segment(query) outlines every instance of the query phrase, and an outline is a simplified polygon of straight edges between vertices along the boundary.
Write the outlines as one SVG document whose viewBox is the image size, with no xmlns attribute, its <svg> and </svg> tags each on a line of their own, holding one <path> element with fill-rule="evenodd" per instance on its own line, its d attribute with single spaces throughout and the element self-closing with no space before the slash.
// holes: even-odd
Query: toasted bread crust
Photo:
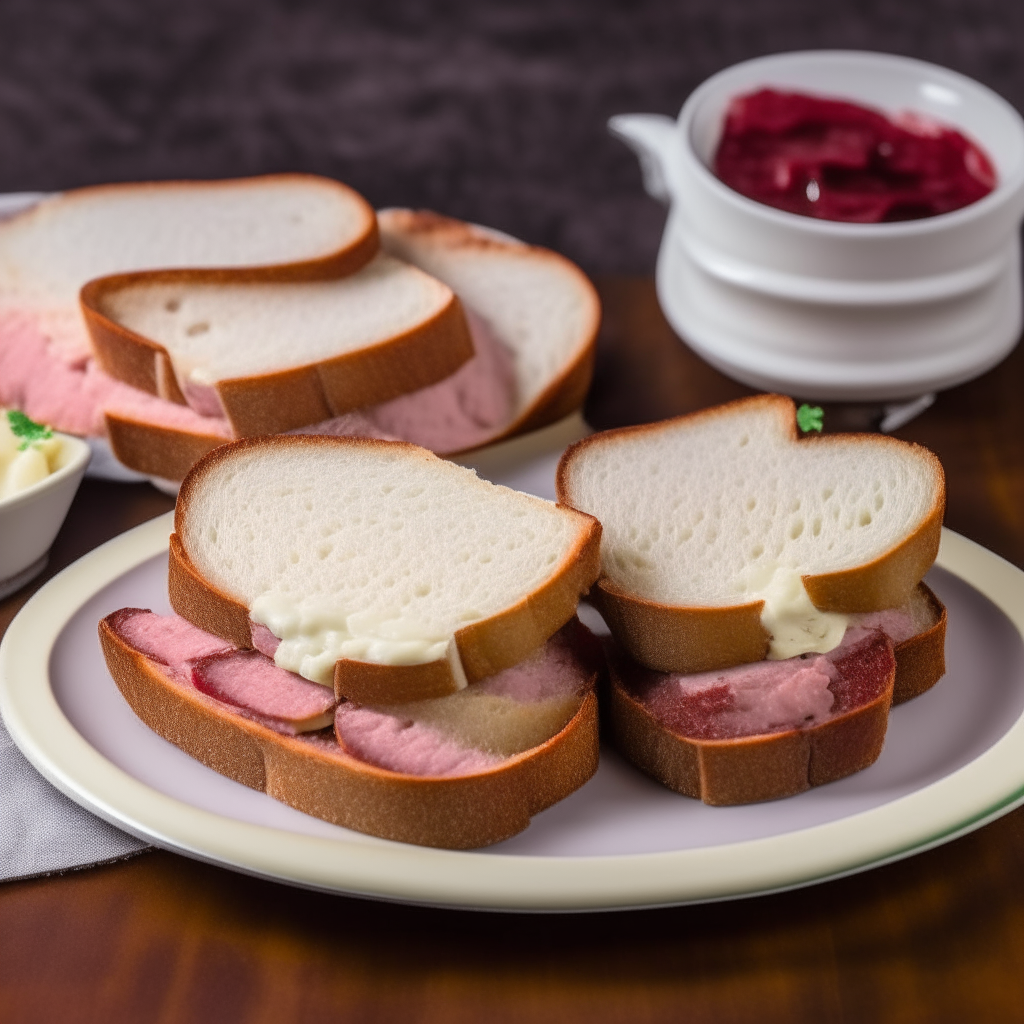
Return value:
<svg viewBox="0 0 1024 1024">
<path fill-rule="evenodd" d="M 722 740 L 707 740 L 682 737 L 667 728 L 627 690 L 622 677 L 628 669 L 622 661 L 611 658 L 608 720 L 614 745 L 637 767 L 670 789 L 712 805 L 724 806 L 780 799 L 850 775 L 872 764 L 879 756 L 884 740 L 897 666 L 893 656 L 884 691 L 873 701 L 813 728 Z"/>
<path fill-rule="evenodd" d="M 947 611 L 944 605 L 923 581 L 917 588 L 924 593 L 934 618 L 933 624 L 927 629 L 895 646 L 896 674 L 893 697 L 893 705 L 900 704 L 924 693 L 939 681 L 945 673 L 945 639 L 947 623 Z"/>
<path fill-rule="evenodd" d="M 597 701 L 589 692 L 576 716 L 553 738 L 489 771 L 455 778 L 418 777 L 380 769 L 349 756 L 336 744 L 319 746 L 299 738 L 285 736 L 234 713 L 215 700 L 171 680 L 156 663 L 123 641 L 105 618 L 99 625 L 100 642 L 112 676 L 133 711 L 147 726 L 191 756 L 224 775 L 329 822 L 386 839 L 452 849 L 467 849 L 496 843 L 525 829 L 531 816 L 569 795 L 595 773 L 598 764 Z"/>
<path fill-rule="evenodd" d="M 283 432 L 312 424 L 431 385 L 453 373 L 474 354 L 472 341 L 459 300 L 451 292 L 443 307 L 414 328 L 370 346 L 317 362 L 260 374 L 222 380 L 214 386 L 236 437 Z M 115 321 L 104 313 L 109 295 L 136 284 L 249 283 L 269 280 L 265 275 L 250 277 L 248 271 L 173 270 L 112 275 L 92 280 L 80 290 L 80 303 L 99 364 L 108 375 L 166 400 L 186 405 L 176 378 L 165 347 Z"/>
<path fill-rule="evenodd" d="M 500 613 L 457 630 L 455 638 L 466 677 L 471 683 L 521 662 L 575 615 L 580 596 L 587 592 L 600 573 L 600 524 L 591 516 L 566 508 L 562 509 L 584 527 L 575 543 L 543 586 Z M 226 444 L 202 457 L 182 484 L 175 510 L 175 530 L 170 543 L 169 592 L 173 610 L 198 627 L 246 648 L 252 647 L 247 607 L 201 576 L 180 540 L 181 526 L 202 473 L 240 447 L 267 447 L 284 443 L 295 445 L 362 445 L 398 447 L 426 454 L 425 450 L 405 442 L 302 435 L 285 438 L 249 438 Z M 335 687 L 337 696 L 373 704 L 400 703 L 450 695 L 458 688 L 447 661 L 415 665 L 387 666 L 384 672 L 378 666 L 342 659 L 335 666 Z"/>
<path fill-rule="evenodd" d="M 220 637 L 241 648 L 252 649 L 253 645 L 248 608 L 244 605 L 204 579 L 189 559 L 178 533 L 173 533 L 169 542 L 168 589 L 170 604 L 177 614 L 203 630 Z"/>
<path fill-rule="evenodd" d="M 105 418 L 108 439 L 115 457 L 124 465 L 138 472 L 174 481 L 180 481 L 199 459 L 228 440 L 223 435 L 198 433 L 146 422 L 107 412 Z"/>
<path fill-rule="evenodd" d="M 664 605 L 623 590 L 603 574 L 595 589 L 595 599 L 617 639 L 635 660 L 652 669 L 689 674 L 759 660 L 766 655 L 770 638 L 759 620 L 763 601 L 729 606 Z M 847 613 L 866 612 L 896 607 L 906 602 L 937 556 L 945 505 L 944 473 L 936 456 L 916 443 L 911 446 L 930 463 L 936 478 L 936 499 L 920 523 L 900 542 L 869 563 L 832 573 L 801 576 L 809 597 L 818 610 Z M 790 440 L 798 444 L 831 445 L 848 442 L 850 434 L 799 438 L 796 422 L 796 407 L 790 398 L 774 395 L 759 395 L 656 423 L 615 429 L 588 436 L 568 447 L 560 460 L 556 476 L 556 491 L 559 502 L 574 508 L 569 487 L 569 470 L 573 459 L 589 446 L 624 436 L 640 436 L 690 420 L 728 415 L 743 407 L 766 406 L 787 420 Z M 865 443 L 902 446 L 908 443 L 882 435 L 860 435 Z"/>
</svg>

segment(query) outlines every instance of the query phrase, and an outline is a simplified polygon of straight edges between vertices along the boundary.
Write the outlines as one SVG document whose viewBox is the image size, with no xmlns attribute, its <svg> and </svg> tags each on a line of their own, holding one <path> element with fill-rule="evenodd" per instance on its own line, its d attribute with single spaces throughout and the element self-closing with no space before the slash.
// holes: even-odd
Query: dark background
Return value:
<svg viewBox="0 0 1024 1024">
<path fill-rule="evenodd" d="M 50 190 L 104 181 L 242 175 L 285 170 L 313 171 L 346 180 L 377 205 L 421 206 L 491 225 L 565 253 L 592 273 L 651 273 L 664 212 L 642 193 L 636 160 L 604 131 L 613 112 L 649 111 L 675 114 L 689 91 L 709 74 L 738 60 L 787 49 L 830 47 L 877 49 L 928 59 L 971 75 L 1024 108 L 1024 4 L 1017 0 L 641 0 L 484 0 L 273 3 L 260 0 L 56 0 L 0 0 L 0 191 Z"/>
</svg>

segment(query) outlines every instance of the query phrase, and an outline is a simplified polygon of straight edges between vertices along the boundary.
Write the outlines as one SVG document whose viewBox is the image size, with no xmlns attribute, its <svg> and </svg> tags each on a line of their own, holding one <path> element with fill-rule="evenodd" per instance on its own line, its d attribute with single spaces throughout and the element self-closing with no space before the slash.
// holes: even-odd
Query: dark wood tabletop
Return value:
<svg viewBox="0 0 1024 1024">
<path fill-rule="evenodd" d="M 119 864 L 0 886 L 0 1022 L 120 1022 L 304 1022 L 357 1021 L 634 1024 L 653 1022 L 1007 1021 L 1024 1019 L 1024 809 L 945 846 L 856 876 L 785 894 L 676 909 L 589 915 L 532 916 L 422 909 L 305 892 L 161 852 L 146 853 Z M 1024 568 L 1024 352 L 1019 350 L 986 376 L 940 395 L 935 405 L 897 433 L 927 445 L 941 457 L 948 477 L 948 525 Z M 650 279 L 615 277 L 599 281 L 605 310 L 595 382 L 585 413 L 595 428 L 654 420 L 751 393 L 701 362 L 677 340 L 661 316 Z M 47 576 L 0 604 L 0 630 L 47 577 L 103 541 L 172 507 L 172 500 L 148 486 L 85 481 L 53 550 Z M 867 407 L 826 406 L 827 425 L 869 425 L 878 412 Z"/>
</svg>

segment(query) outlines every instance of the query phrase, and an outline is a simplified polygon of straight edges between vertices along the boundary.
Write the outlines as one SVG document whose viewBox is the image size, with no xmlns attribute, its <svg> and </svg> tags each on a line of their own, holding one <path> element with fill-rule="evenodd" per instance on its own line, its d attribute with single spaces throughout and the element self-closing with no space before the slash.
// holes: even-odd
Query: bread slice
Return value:
<svg viewBox="0 0 1024 1024">
<path fill-rule="evenodd" d="M 281 432 L 315 423 L 428 385 L 448 376 L 473 355 L 473 346 L 459 302 L 448 287 L 408 264 L 381 253 L 359 270 L 344 277 L 323 281 L 221 280 L 211 272 L 190 270 L 110 276 L 90 281 L 81 291 L 82 308 L 101 367 L 114 378 L 212 417 L 226 416 L 235 437 Z"/>
<path fill-rule="evenodd" d="M 443 454 L 452 454 L 554 423 L 582 405 L 592 377 L 596 336 L 600 323 L 600 303 L 590 280 L 571 262 L 550 250 L 526 244 L 494 231 L 424 210 L 390 209 L 378 213 L 382 247 L 388 252 L 415 265 L 447 284 L 511 355 L 514 383 L 514 405 L 509 418 L 458 448 L 430 436 L 425 426 L 416 435 L 392 428 L 408 419 L 395 410 L 374 411 L 372 417 L 384 429 Z"/>
<path fill-rule="evenodd" d="M 374 211 L 356 192 L 332 180 L 309 175 L 285 174 L 235 180 L 106 185 L 75 190 L 44 199 L 23 213 L 0 222 L 0 402 L 67 432 L 98 436 L 106 430 L 102 411 L 112 400 L 123 416 L 132 408 L 136 419 L 145 420 L 145 402 L 122 394 L 126 389 L 96 368 L 79 301 L 79 289 L 92 278 L 116 273 L 185 267 L 202 268 L 230 277 L 310 280 L 336 277 L 356 271 L 376 255 L 379 239 Z M 197 435 L 208 437 L 219 431 L 208 425 L 189 430 L 177 421 L 174 436 L 195 452 Z"/>
<path fill-rule="evenodd" d="M 692 673 L 760 660 L 767 655 L 772 637 L 760 620 L 765 603 L 759 582 L 776 570 L 798 574 L 813 607 L 822 612 L 855 613 L 903 605 L 934 560 L 938 548 L 945 497 L 943 469 L 934 455 L 923 448 L 881 435 L 829 435 L 798 438 L 794 404 L 787 398 L 765 394 L 660 423 L 596 434 L 568 448 L 558 467 L 558 501 L 596 516 L 602 523 L 602 575 L 592 596 L 616 637 L 634 659 L 653 670 Z"/>
<path fill-rule="evenodd" d="M 591 283 L 573 264 L 553 252 L 525 244 L 486 229 L 424 211 L 388 210 L 378 213 L 384 251 L 424 270 L 450 287 L 461 300 L 474 342 L 475 356 L 447 378 L 384 403 L 362 408 L 360 433 L 408 440 L 445 456 L 459 453 L 554 422 L 582 405 L 592 374 L 595 341 L 600 319 L 600 305 Z M 223 423 L 210 416 L 204 426 L 182 427 L 150 408 L 143 413 L 112 406 L 106 414 L 106 430 L 119 461 L 139 471 L 177 481 L 198 456 L 223 442 Z M 331 421 L 309 427 L 308 432 L 336 433 L 351 426 Z"/>
<path fill-rule="evenodd" d="M 945 609 L 927 586 L 921 584 L 897 616 L 862 615 L 851 639 L 825 657 L 762 663 L 778 679 L 759 681 L 760 691 L 744 692 L 739 677 L 744 668 L 686 676 L 658 673 L 640 668 L 617 647 L 611 660 L 610 683 L 605 706 L 610 739 L 629 761 L 670 789 L 713 805 L 729 805 L 782 798 L 847 776 L 874 763 L 882 749 L 890 706 L 920 695 L 944 674 Z M 831 674 L 826 693 L 812 688 L 802 699 L 797 697 L 796 672 L 819 671 L 819 663 Z M 760 715 L 779 715 L 773 728 L 762 731 L 742 724 Z M 774 705 L 764 702 L 773 685 L 780 685 Z"/>
<path fill-rule="evenodd" d="M 203 457 L 185 479 L 178 498 L 170 554 L 169 591 L 173 608 L 188 621 L 241 647 L 254 647 L 253 620 L 284 641 L 274 654 L 277 663 L 323 684 L 333 680 L 337 695 L 364 703 L 397 703 L 442 696 L 520 662 L 574 615 L 578 600 L 598 576 L 600 526 L 593 518 L 478 479 L 474 473 L 410 444 L 359 439 L 282 435 L 232 442 Z"/>
<path fill-rule="evenodd" d="M 422 762 L 417 773 L 387 769 L 353 755 L 338 737 L 366 737 L 364 709 L 342 704 L 337 715 L 352 718 L 351 727 L 302 733 L 281 731 L 259 715 L 207 695 L 190 680 L 196 665 L 223 657 L 223 651 L 188 662 L 149 650 L 123 627 L 141 610 L 124 608 L 99 622 L 100 642 L 112 677 L 134 712 L 154 731 L 214 770 L 303 811 L 339 825 L 392 840 L 457 849 L 473 848 L 500 841 L 526 828 L 532 815 L 572 793 L 596 771 L 598 758 L 597 703 L 592 691 L 599 669 L 590 635 L 575 621 L 560 636 L 562 655 L 544 658 L 551 690 L 570 694 L 567 720 L 560 724 L 543 700 L 507 701 L 506 716 L 518 720 L 513 751 L 479 752 L 477 757 L 430 775 Z M 387 746 L 399 752 L 423 737 L 423 728 L 407 718 L 390 731 Z M 446 716 L 435 709 L 432 717 L 458 723 L 480 717 L 466 712 L 470 701 L 459 696 L 437 702 L 454 701 L 460 706 Z M 494 695 L 479 695 L 474 702 L 493 706 Z M 204 645 L 216 652 L 217 641 Z"/>
<path fill-rule="evenodd" d="M 336 181 L 300 173 L 220 181 L 182 181 L 103 185 L 73 190 L 43 200 L 25 212 L 0 223 L 0 306 L 32 307 L 59 329 L 62 319 L 73 337 L 54 336 L 58 344 L 89 351 L 77 307 L 79 289 L 90 279 L 115 273 L 174 268 L 245 268 L 247 276 L 300 279 L 328 278 L 350 273 L 366 263 L 379 249 L 375 212 L 358 193 Z"/>
</svg>

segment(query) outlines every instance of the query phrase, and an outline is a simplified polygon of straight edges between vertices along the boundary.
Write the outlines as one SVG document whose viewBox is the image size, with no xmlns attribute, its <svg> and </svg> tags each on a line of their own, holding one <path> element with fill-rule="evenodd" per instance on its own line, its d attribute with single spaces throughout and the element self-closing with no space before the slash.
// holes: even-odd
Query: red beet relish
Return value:
<svg viewBox="0 0 1024 1024">
<path fill-rule="evenodd" d="M 728 186 L 750 199 L 790 212 L 826 220 L 871 223 L 918 219 L 942 214 L 967 206 L 991 192 L 997 183 L 994 168 L 986 153 L 958 131 L 916 114 L 905 113 L 892 120 L 877 111 L 848 102 L 771 89 L 766 89 L 733 98 L 728 109 L 722 138 L 714 159 L 714 173 Z"/>
</svg>

